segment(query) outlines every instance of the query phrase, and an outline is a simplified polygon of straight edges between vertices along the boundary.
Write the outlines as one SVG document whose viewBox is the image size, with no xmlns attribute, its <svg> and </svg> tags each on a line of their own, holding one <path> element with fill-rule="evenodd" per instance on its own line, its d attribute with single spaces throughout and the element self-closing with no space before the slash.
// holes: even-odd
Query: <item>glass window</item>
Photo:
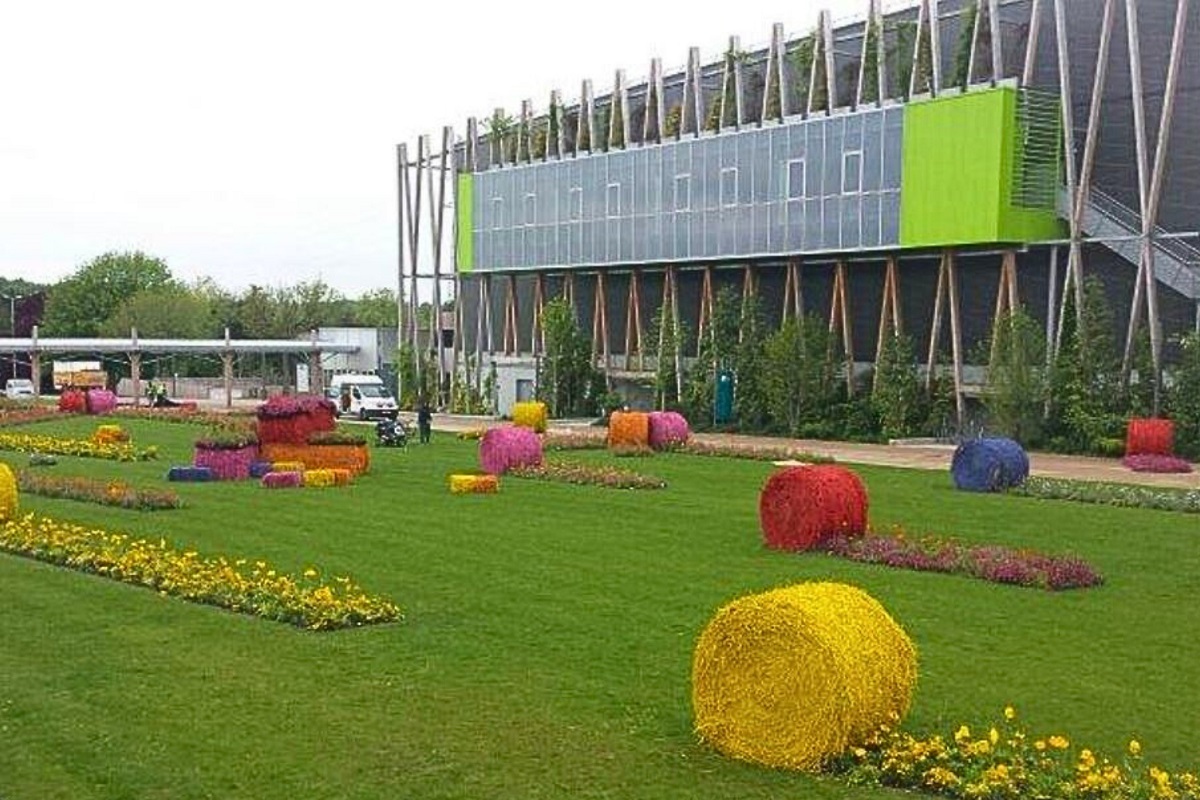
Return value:
<svg viewBox="0 0 1200 800">
<path fill-rule="evenodd" d="M 690 210 L 691 206 L 690 190 L 691 184 L 691 177 L 689 173 L 676 175 L 674 181 L 674 211 L 685 211 Z"/>
<path fill-rule="evenodd" d="M 581 187 L 572 187 L 569 193 L 569 217 L 571 221 L 577 221 L 582 219 L 582 197 L 583 193 Z"/>
<path fill-rule="evenodd" d="M 720 177 L 720 201 L 722 207 L 735 207 L 738 203 L 738 171 L 736 167 L 729 167 L 721 169 Z"/>
<path fill-rule="evenodd" d="M 492 230 L 501 230 L 503 227 L 503 198 L 495 196 L 492 200 Z"/>
<path fill-rule="evenodd" d="M 862 184 L 862 150 L 850 150 L 843 153 L 842 176 L 842 194 L 860 193 Z"/>
<path fill-rule="evenodd" d="M 524 225 L 528 227 L 533 226 L 536 222 L 536 193 L 526 193 L 524 196 Z"/>
<path fill-rule="evenodd" d="M 802 199 L 805 195 L 805 160 L 801 158 L 787 161 L 786 185 L 787 199 L 791 200 Z"/>
<path fill-rule="evenodd" d="M 606 217 L 613 218 L 619 217 L 621 213 L 620 190 L 620 183 L 615 182 L 607 184 L 606 199 Z"/>
</svg>

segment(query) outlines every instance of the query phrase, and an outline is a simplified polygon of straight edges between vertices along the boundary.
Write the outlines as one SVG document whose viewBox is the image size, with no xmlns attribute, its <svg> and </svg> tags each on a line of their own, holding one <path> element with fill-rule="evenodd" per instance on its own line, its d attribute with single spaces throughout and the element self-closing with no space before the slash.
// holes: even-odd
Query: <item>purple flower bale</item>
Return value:
<svg viewBox="0 0 1200 800">
<path fill-rule="evenodd" d="M 107 414 L 117 407 L 117 397 L 113 392 L 102 389 L 89 389 L 87 392 L 87 407 L 90 414 Z"/>
<path fill-rule="evenodd" d="M 246 447 L 235 449 L 209 448 L 197 446 L 194 452 L 194 464 L 198 467 L 207 467 L 212 470 L 214 478 L 220 480 L 235 480 L 246 479 L 250 477 L 250 467 L 256 460 L 258 456 L 258 446 L 251 445 Z"/>
<path fill-rule="evenodd" d="M 191 466 L 172 466 L 168 472 L 168 480 L 172 482 L 205 482 L 213 480 L 213 471 L 207 467 Z"/>
<path fill-rule="evenodd" d="M 984 492 L 994 492 L 1020 485 L 1029 475 L 1029 459 L 1022 447 L 1015 441 L 1005 438 L 981 438 L 965 441 L 959 445 L 953 456 L 951 471 L 956 487 L 961 490 Z"/>
<path fill-rule="evenodd" d="M 292 471 L 286 472 L 269 472 L 262 477 L 261 486 L 265 488 L 297 488 L 303 486 L 303 473 Z"/>
<path fill-rule="evenodd" d="M 649 445 L 656 450 L 660 450 L 685 443 L 690 436 L 690 430 L 687 420 L 681 415 L 675 412 L 663 411 L 657 411 L 649 413 Z"/>
<path fill-rule="evenodd" d="M 254 478 L 261 478 L 272 471 L 272 463 L 268 461 L 255 461 L 250 465 L 249 472 L 249 477 Z"/>
<path fill-rule="evenodd" d="M 540 465 L 543 459 L 542 443 L 538 435 L 528 428 L 512 426 L 490 428 L 482 438 L 480 444 L 480 459 L 482 471 L 499 476 L 515 466 L 534 467 Z"/>
</svg>

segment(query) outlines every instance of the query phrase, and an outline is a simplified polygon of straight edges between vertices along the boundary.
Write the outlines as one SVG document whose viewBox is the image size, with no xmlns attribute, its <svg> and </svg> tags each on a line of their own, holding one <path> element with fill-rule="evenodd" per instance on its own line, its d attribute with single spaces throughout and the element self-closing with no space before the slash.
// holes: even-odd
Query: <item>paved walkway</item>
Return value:
<svg viewBox="0 0 1200 800">
<path fill-rule="evenodd" d="M 830 455 L 842 462 L 944 471 L 948 471 L 954 450 L 953 445 L 931 444 L 870 444 L 782 438 L 720 433 L 699 433 L 693 435 L 700 441 L 739 443 L 757 445 L 790 445 L 815 453 Z M 1112 459 L 1040 453 L 1030 453 L 1031 472 L 1036 475 L 1097 481 L 1200 489 L 1200 473 L 1181 474 L 1136 473 L 1124 467 L 1118 459 Z M 434 416 L 434 429 L 453 432 L 508 423 L 487 417 L 468 417 L 438 414 Z M 602 435 L 603 428 L 590 425 L 588 421 L 568 422 L 551 424 L 553 430 L 596 431 L 596 435 Z"/>
</svg>

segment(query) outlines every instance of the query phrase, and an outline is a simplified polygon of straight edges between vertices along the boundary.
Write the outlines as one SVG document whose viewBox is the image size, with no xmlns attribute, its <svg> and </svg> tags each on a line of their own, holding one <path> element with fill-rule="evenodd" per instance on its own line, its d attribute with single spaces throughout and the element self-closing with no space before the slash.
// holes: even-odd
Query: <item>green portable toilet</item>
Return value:
<svg viewBox="0 0 1200 800">
<path fill-rule="evenodd" d="M 732 371 L 726 369 L 717 371 L 714 398 L 714 424 L 725 424 L 730 422 L 733 417 L 734 391 L 734 379 Z"/>
</svg>

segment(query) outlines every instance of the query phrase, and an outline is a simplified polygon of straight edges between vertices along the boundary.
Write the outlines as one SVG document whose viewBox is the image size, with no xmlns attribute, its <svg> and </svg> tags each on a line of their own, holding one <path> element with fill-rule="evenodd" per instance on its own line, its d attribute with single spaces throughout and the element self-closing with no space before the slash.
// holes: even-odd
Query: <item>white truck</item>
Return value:
<svg viewBox="0 0 1200 800">
<path fill-rule="evenodd" d="M 385 417 L 395 420 L 399 411 L 396 401 L 378 375 L 355 373 L 335 374 L 330 381 L 326 396 L 337 405 L 338 416 L 355 416 L 362 420 Z"/>
</svg>

